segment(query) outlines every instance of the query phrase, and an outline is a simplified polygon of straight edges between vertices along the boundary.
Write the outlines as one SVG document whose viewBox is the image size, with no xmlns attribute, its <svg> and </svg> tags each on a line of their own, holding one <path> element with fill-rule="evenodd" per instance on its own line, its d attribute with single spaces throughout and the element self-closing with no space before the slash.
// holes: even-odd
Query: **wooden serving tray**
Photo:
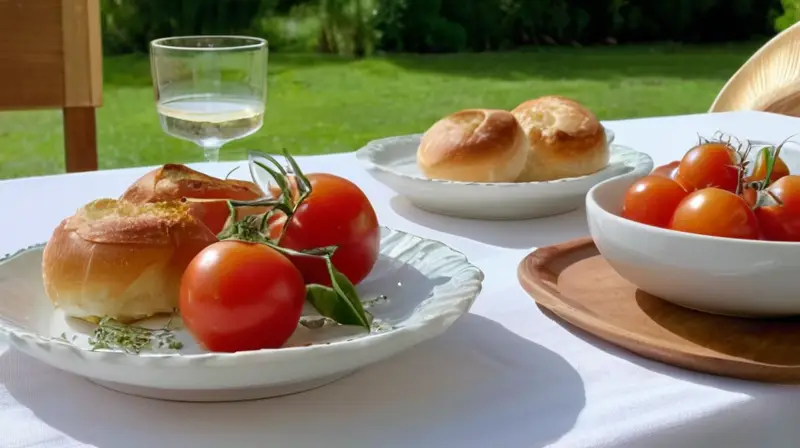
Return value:
<svg viewBox="0 0 800 448">
<path fill-rule="evenodd" d="M 800 383 L 800 319 L 753 319 L 728 317 L 703 313 L 677 306 L 639 290 L 616 273 L 600 254 L 590 237 L 535 250 L 521 262 L 518 272 L 520 283 L 539 305 L 551 311 L 562 319 L 596 336 L 647 358 L 688 369 L 735 378 L 780 383 Z"/>
</svg>

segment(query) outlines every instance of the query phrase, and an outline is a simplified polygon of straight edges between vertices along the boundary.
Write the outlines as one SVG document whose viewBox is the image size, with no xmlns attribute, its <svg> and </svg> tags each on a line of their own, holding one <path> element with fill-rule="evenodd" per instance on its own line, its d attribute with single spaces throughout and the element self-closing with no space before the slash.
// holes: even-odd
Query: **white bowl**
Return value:
<svg viewBox="0 0 800 448">
<path fill-rule="evenodd" d="M 177 336 L 186 346 L 179 352 L 143 352 L 137 355 L 116 351 L 92 351 L 87 340 L 95 326 L 66 317 L 52 306 L 44 291 L 41 275 L 42 245 L 22 251 L 0 261 L 0 333 L 5 333 L 13 347 L 52 366 L 87 378 L 106 387 L 126 393 L 160 399 L 190 401 L 225 401 L 264 398 L 302 391 L 323 385 L 441 334 L 458 318 L 467 312 L 481 290 L 483 273 L 462 254 L 438 242 L 383 228 L 381 235 L 381 255 L 373 271 L 356 289 L 365 301 L 383 294 L 389 299 L 368 307 L 381 327 L 368 333 L 341 326 L 331 326 L 313 330 L 300 326 L 284 348 L 232 353 L 213 353 L 202 351 L 186 331 L 178 331 Z"/>
<path fill-rule="evenodd" d="M 718 314 L 748 317 L 776 317 L 800 314 L 800 244 L 712 237 L 668 230 L 642 224 L 620 217 L 623 199 L 626 190 L 636 179 L 630 177 L 607 180 L 590 189 L 586 199 L 586 208 L 590 233 L 601 254 L 618 273 L 641 290 L 683 307 Z"/>
<path fill-rule="evenodd" d="M 648 155 L 620 145 L 611 145 L 610 163 L 604 170 L 586 176 L 542 182 L 512 183 L 494 183 L 458 182 L 425 178 L 416 165 L 416 154 L 422 133 L 388 138 L 372 141 L 356 152 L 357 158 L 372 176 L 406 198 L 417 207 L 433 213 L 465 218 L 503 220 L 536 218 L 565 213 L 582 207 L 588 190 L 600 181 L 617 176 L 635 176 L 639 173 L 648 173 L 653 167 L 653 161 Z M 613 140 L 614 134 L 607 129 L 609 141 Z"/>
</svg>

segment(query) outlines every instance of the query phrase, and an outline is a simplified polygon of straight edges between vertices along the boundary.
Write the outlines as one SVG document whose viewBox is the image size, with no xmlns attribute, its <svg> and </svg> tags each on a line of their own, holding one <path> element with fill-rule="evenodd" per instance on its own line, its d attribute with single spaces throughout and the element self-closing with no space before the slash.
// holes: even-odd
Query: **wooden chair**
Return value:
<svg viewBox="0 0 800 448">
<path fill-rule="evenodd" d="M 793 116 L 800 116 L 800 21 L 774 37 L 750 57 L 728 81 L 719 93 L 708 112 L 717 112 L 739 110 L 759 110 Z"/>
<path fill-rule="evenodd" d="M 95 109 L 102 105 L 102 61 L 99 0 L 0 0 L 0 110 L 51 109 L 62 109 L 65 145 L 65 165 L 68 172 L 97 170 L 97 155 Z"/>
</svg>

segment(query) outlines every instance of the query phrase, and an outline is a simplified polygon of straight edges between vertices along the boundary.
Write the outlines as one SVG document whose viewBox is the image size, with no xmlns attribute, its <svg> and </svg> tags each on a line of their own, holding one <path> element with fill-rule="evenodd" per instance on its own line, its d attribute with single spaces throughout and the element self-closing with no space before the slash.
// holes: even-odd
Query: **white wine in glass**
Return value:
<svg viewBox="0 0 800 448">
<path fill-rule="evenodd" d="M 158 113 L 163 130 L 170 135 L 196 143 L 203 149 L 206 161 L 218 161 L 219 150 L 225 143 L 251 135 L 262 127 L 265 108 L 267 85 L 267 42 L 261 38 L 234 36 L 191 36 L 158 39 L 151 43 L 151 66 Z"/>
</svg>

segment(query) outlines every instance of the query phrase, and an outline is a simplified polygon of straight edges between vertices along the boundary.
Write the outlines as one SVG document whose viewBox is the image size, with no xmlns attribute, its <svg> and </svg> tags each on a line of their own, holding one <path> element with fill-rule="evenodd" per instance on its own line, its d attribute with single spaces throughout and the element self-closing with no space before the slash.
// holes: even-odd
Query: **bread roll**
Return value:
<svg viewBox="0 0 800 448">
<path fill-rule="evenodd" d="M 189 206 L 178 201 L 167 203 L 136 204 L 110 199 L 100 199 L 87 204 L 57 227 L 46 245 L 43 255 L 43 277 L 46 293 L 53 303 L 69 316 L 86 319 L 109 317 L 126 323 L 158 314 L 170 312 L 177 307 L 181 277 L 187 265 L 201 250 L 216 241 L 216 236 L 190 213 Z"/>
<path fill-rule="evenodd" d="M 261 198 L 265 195 L 255 183 L 246 181 L 221 179 L 202 173 L 180 164 L 168 164 L 147 173 L 130 186 L 123 194 L 121 199 L 136 203 L 141 203 L 171 201 L 183 198 L 248 200 Z"/>
<path fill-rule="evenodd" d="M 119 199 L 138 204 L 171 201 L 185 199 L 191 202 L 193 212 L 215 235 L 221 231 L 229 214 L 226 200 L 254 200 L 266 196 L 255 183 L 238 180 L 226 180 L 213 177 L 179 164 L 167 164 L 162 167 L 147 173 L 128 188 Z M 237 212 L 237 219 L 253 214 L 265 213 L 267 209 L 263 207 L 238 207 Z"/>
<path fill-rule="evenodd" d="M 524 132 L 510 112 L 500 110 L 469 109 L 457 112 L 438 121 L 424 134 L 417 152 L 417 163 L 420 169 L 427 178 L 469 182 L 514 182 L 524 167 L 529 150 Z"/>
<path fill-rule="evenodd" d="M 530 151 L 526 166 L 518 181 L 523 182 L 543 181 L 587 175 L 605 168 L 608 164 L 610 155 L 604 128 L 590 110 L 573 100 L 558 96 L 547 96 L 527 101 L 514 108 L 512 112 L 527 135 Z"/>
</svg>

